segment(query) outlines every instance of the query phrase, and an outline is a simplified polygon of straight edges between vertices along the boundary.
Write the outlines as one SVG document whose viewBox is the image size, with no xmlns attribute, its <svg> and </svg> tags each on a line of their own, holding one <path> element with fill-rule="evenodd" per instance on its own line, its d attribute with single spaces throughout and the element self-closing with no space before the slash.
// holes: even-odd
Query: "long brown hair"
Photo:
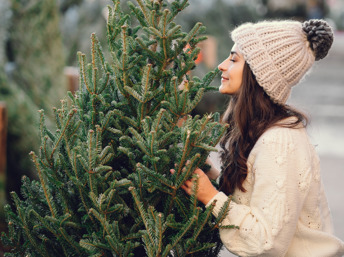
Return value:
<svg viewBox="0 0 344 257">
<path fill-rule="evenodd" d="M 242 84 L 238 93 L 232 96 L 227 109 L 222 120 L 229 124 L 227 132 L 220 142 L 221 149 L 222 173 L 220 180 L 220 190 L 227 194 L 232 194 L 237 187 L 242 191 L 246 191 L 243 185 L 247 175 L 247 166 L 246 162 L 250 152 L 260 136 L 267 130 L 283 119 L 290 117 L 296 117 L 296 122 L 281 125 L 287 127 L 295 127 L 301 123 L 306 126 L 308 122 L 307 116 L 287 105 L 282 105 L 274 103 L 258 83 L 248 64 L 244 64 Z"/>
</svg>

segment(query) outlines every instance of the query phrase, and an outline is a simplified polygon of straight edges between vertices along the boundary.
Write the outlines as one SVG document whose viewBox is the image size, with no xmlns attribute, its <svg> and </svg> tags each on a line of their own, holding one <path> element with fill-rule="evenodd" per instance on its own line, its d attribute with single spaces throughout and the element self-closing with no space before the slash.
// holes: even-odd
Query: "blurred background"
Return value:
<svg viewBox="0 0 344 257">
<path fill-rule="evenodd" d="M 3 213 L 3 204 L 11 202 L 8 196 L 11 191 L 20 192 L 21 176 L 35 177 L 35 171 L 28 154 L 32 150 L 37 151 L 39 144 L 38 130 L 39 118 L 38 110 L 44 109 L 48 125 L 53 123 L 53 106 L 57 106 L 68 90 L 73 91 L 78 88 L 78 74 L 77 51 L 82 51 L 89 57 L 91 33 L 96 32 L 105 52 L 107 51 L 106 28 L 107 5 L 112 1 L 103 0 L 0 0 L 0 231 L 7 231 Z M 229 37 L 229 32 L 236 26 L 248 21 L 253 22 L 265 19 L 293 19 L 302 21 L 311 18 L 325 18 L 335 30 L 335 40 L 329 56 L 315 65 L 310 75 L 294 88 L 291 98 L 288 103 L 299 108 L 309 115 L 312 121 L 308 129 L 313 143 L 317 148 L 321 161 L 322 175 L 334 221 L 335 234 L 344 240 L 344 186 L 344 15 L 344 0 L 190 0 L 190 6 L 177 17 L 177 23 L 182 25 L 184 31 L 190 30 L 197 21 L 201 21 L 207 28 L 208 40 L 199 45 L 202 50 L 197 60 L 198 65 L 192 74 L 201 77 L 228 56 L 233 43 Z M 223 112 L 228 102 L 228 98 L 216 92 L 206 94 L 194 113 Z M 211 153 L 212 161 L 220 168 L 217 153 Z M 221 257 L 235 256 L 224 250 Z M 122 0 L 122 8 L 127 9 L 127 1 Z M 220 84 L 219 77 L 212 82 L 215 86 Z M 0 256 L 4 250 L 1 247 Z"/>
</svg>

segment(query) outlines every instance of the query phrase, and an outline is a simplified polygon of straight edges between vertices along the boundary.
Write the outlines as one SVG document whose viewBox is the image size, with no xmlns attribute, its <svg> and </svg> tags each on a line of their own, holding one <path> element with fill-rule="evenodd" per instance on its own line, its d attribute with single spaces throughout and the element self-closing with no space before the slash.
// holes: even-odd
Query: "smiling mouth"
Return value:
<svg viewBox="0 0 344 257">
<path fill-rule="evenodd" d="M 228 80 L 229 79 L 225 77 L 221 77 L 223 81 L 224 80 Z"/>
</svg>

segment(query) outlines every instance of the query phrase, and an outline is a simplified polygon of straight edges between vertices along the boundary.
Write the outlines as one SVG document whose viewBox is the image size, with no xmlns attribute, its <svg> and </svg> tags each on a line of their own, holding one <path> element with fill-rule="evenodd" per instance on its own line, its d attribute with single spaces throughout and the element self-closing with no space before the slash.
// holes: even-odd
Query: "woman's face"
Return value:
<svg viewBox="0 0 344 257">
<path fill-rule="evenodd" d="M 236 45 L 237 44 L 234 44 L 231 51 L 230 56 L 221 63 L 218 67 L 220 71 L 222 71 L 221 81 L 221 85 L 219 89 L 219 92 L 223 94 L 230 94 L 228 95 L 236 94 L 239 90 L 241 86 L 242 82 L 243 71 L 244 67 L 245 61 L 242 54 L 239 51 Z"/>
</svg>

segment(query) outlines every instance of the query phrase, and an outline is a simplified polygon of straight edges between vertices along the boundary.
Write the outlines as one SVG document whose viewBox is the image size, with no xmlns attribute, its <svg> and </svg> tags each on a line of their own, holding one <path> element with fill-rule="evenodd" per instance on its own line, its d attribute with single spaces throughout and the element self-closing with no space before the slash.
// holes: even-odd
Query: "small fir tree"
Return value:
<svg viewBox="0 0 344 257">
<path fill-rule="evenodd" d="M 33 0 L 0 0 L 0 68 L 5 70 L 3 83 L 0 80 L 0 100 L 6 102 L 8 113 L 7 158 L 7 178 L 6 187 L 8 191 L 20 192 L 20 179 L 24 174 L 32 178 L 36 178 L 35 171 L 28 154 L 30 150 L 38 151 L 40 145 L 37 127 L 39 120 L 37 110 L 42 108 L 46 110 L 46 122 L 51 130 L 54 126 L 52 116 L 52 107 L 59 104 L 61 98 L 65 96 L 67 89 L 65 78 L 63 71 L 65 58 L 59 26 L 59 15 L 57 1 Z"/>
<path fill-rule="evenodd" d="M 219 123 L 219 114 L 192 117 L 188 115 L 201 99 L 204 92 L 213 88 L 209 86 L 217 72 L 210 72 L 202 80 L 198 78 L 187 78 L 187 73 L 192 69 L 199 50 L 195 45 L 205 38 L 201 36 L 205 28 L 198 22 L 189 33 L 182 32 L 181 27 L 173 22 L 176 15 L 188 6 L 188 0 L 177 0 L 171 3 L 160 0 L 137 0 L 137 6 L 130 2 L 131 15 L 121 12 L 119 0 L 113 0 L 113 7 L 109 7 L 107 30 L 111 62 L 106 61 L 97 37 L 92 33 L 91 62 L 87 63 L 85 54 L 78 53 L 80 65 L 80 90 L 73 96 L 70 92 L 59 109 L 54 109 L 56 121 L 56 131 L 51 131 L 46 127 L 42 110 L 40 123 L 41 145 L 39 153 L 30 153 L 40 181 L 30 181 L 26 176 L 22 180 L 22 199 L 13 192 L 14 209 L 6 205 L 9 233 L 2 236 L 2 241 L 13 248 L 9 256 L 217 256 L 222 246 L 217 232 L 229 206 L 229 198 L 217 219 L 211 215 L 214 204 L 207 208 L 198 202 L 195 196 L 197 181 L 191 197 L 186 196 L 181 187 L 187 179 L 191 178 L 195 167 L 205 167 L 204 163 L 210 151 L 216 151 L 216 145 L 227 128 Z M 176 172 L 171 175 L 170 168 L 175 168 Z M 181 126 L 177 125 L 180 120 L 185 120 Z"/>
<path fill-rule="evenodd" d="M 14 68 L 11 75 L 12 79 L 28 96 L 38 107 L 46 110 L 47 114 L 52 115 L 51 108 L 59 103 L 60 99 L 64 96 L 67 90 L 63 70 L 65 63 L 64 52 L 59 25 L 59 9 L 56 0 L 49 1 L 41 0 L 10 0 L 12 15 L 9 28 L 9 35 L 7 51 L 8 61 L 14 63 Z"/>
</svg>

